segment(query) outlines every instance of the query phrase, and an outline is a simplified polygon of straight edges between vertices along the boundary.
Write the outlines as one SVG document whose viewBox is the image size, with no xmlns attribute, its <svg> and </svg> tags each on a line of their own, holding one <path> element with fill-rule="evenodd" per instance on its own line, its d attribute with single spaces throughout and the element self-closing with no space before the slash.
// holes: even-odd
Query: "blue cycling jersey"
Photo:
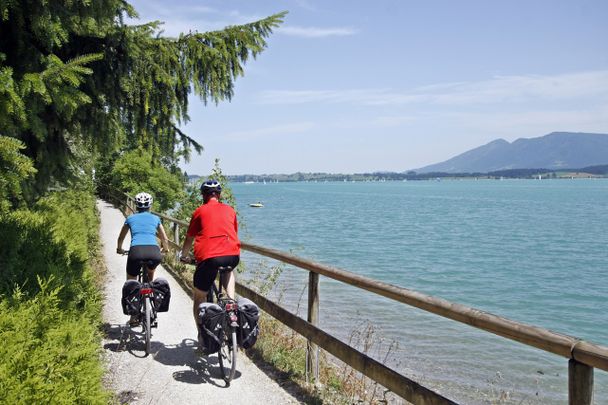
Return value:
<svg viewBox="0 0 608 405">
<path fill-rule="evenodd" d="M 124 223 L 130 227 L 131 235 L 131 246 L 150 245 L 158 246 L 156 237 L 157 229 L 161 222 L 159 217 L 146 211 L 144 212 L 137 213 L 130 215 Z"/>
</svg>

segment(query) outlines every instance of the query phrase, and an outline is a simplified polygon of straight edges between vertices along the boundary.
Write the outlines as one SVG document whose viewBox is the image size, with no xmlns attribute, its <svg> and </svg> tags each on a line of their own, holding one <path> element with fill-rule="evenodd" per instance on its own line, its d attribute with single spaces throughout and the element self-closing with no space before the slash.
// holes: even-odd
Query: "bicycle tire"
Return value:
<svg viewBox="0 0 608 405">
<path fill-rule="evenodd" d="M 229 385 L 235 374 L 237 358 L 237 339 L 236 330 L 233 329 L 229 338 L 227 335 L 218 352 L 218 356 L 221 372 L 226 383 Z"/>
<path fill-rule="evenodd" d="M 143 327 L 145 342 L 145 350 L 146 354 L 150 354 L 151 350 L 151 306 L 150 297 L 147 297 L 144 299 L 145 303 L 145 312 L 144 316 Z"/>
</svg>

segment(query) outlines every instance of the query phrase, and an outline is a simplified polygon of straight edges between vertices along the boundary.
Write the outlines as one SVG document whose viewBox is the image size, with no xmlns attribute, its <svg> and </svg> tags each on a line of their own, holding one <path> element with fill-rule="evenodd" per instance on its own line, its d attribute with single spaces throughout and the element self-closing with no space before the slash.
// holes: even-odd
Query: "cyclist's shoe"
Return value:
<svg viewBox="0 0 608 405">
<path fill-rule="evenodd" d="M 206 346 L 204 343 L 201 332 L 198 335 L 198 346 L 196 350 L 197 354 L 204 356 L 206 356 L 209 354 Z"/>
<path fill-rule="evenodd" d="M 200 325 L 197 325 L 198 334 L 197 338 L 198 342 L 198 346 L 196 350 L 196 351 L 199 355 L 206 356 L 209 354 L 208 349 L 204 341 L 203 337 L 203 333 L 200 328 Z"/>
<path fill-rule="evenodd" d="M 138 326 L 140 324 L 140 320 L 138 316 L 136 315 L 132 315 L 128 322 L 129 326 L 132 327 Z"/>
<path fill-rule="evenodd" d="M 208 354 L 206 350 L 200 347 L 198 347 L 195 349 L 195 353 L 199 356 L 208 356 Z"/>
</svg>

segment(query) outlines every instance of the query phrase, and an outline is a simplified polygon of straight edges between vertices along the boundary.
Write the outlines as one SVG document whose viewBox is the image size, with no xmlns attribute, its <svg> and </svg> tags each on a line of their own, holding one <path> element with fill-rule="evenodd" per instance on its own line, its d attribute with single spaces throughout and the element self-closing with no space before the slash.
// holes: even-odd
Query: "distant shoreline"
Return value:
<svg viewBox="0 0 608 405">
<path fill-rule="evenodd" d="M 262 180 L 258 181 L 243 181 L 228 179 L 231 183 L 250 184 L 266 184 L 287 183 L 310 182 L 353 183 L 378 182 L 406 182 L 410 181 L 415 182 L 422 182 L 427 181 L 431 182 L 436 181 L 462 181 L 471 180 L 476 181 L 489 180 L 493 181 L 510 180 L 532 180 L 536 181 L 541 180 L 578 180 L 601 179 L 607 179 L 608 176 L 589 175 L 589 176 L 558 177 L 554 178 L 544 177 L 540 178 L 520 178 L 514 177 L 506 178 L 484 177 L 445 177 L 416 179 L 402 179 L 404 180 L 386 179 L 344 180 L 317 179 L 303 180 L 279 180 L 267 181 Z"/>
<path fill-rule="evenodd" d="M 312 181 L 351 182 L 382 181 L 411 181 L 434 180 L 460 180 L 469 179 L 473 180 L 488 179 L 492 180 L 511 179 L 569 179 L 592 178 L 608 178 L 608 164 L 597 166 L 593 166 L 577 169 L 513 169 L 496 171 L 485 173 L 454 173 L 440 172 L 418 173 L 413 171 L 401 172 L 381 172 L 346 174 L 318 173 L 310 173 L 298 172 L 290 174 L 263 174 L 259 175 L 249 174 L 225 176 L 230 182 L 243 183 L 263 183 Z M 194 175 L 188 175 L 188 182 L 195 182 L 202 176 Z"/>
</svg>

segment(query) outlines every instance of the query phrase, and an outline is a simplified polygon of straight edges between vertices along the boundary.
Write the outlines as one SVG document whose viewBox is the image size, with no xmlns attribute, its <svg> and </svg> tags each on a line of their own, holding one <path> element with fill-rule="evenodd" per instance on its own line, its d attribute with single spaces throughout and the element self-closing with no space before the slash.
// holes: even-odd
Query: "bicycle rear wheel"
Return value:
<svg viewBox="0 0 608 405">
<path fill-rule="evenodd" d="M 150 354 L 151 348 L 151 313 L 152 311 L 151 306 L 150 297 L 146 297 L 144 300 L 145 304 L 145 311 L 143 323 L 143 329 L 145 340 L 145 350 L 146 354 Z"/>
<path fill-rule="evenodd" d="M 222 344 L 218 353 L 220 367 L 223 377 L 227 384 L 229 384 L 233 378 L 235 374 L 236 368 L 237 346 L 237 341 L 236 330 L 233 328 L 231 333 L 225 337 L 225 339 Z"/>
</svg>

